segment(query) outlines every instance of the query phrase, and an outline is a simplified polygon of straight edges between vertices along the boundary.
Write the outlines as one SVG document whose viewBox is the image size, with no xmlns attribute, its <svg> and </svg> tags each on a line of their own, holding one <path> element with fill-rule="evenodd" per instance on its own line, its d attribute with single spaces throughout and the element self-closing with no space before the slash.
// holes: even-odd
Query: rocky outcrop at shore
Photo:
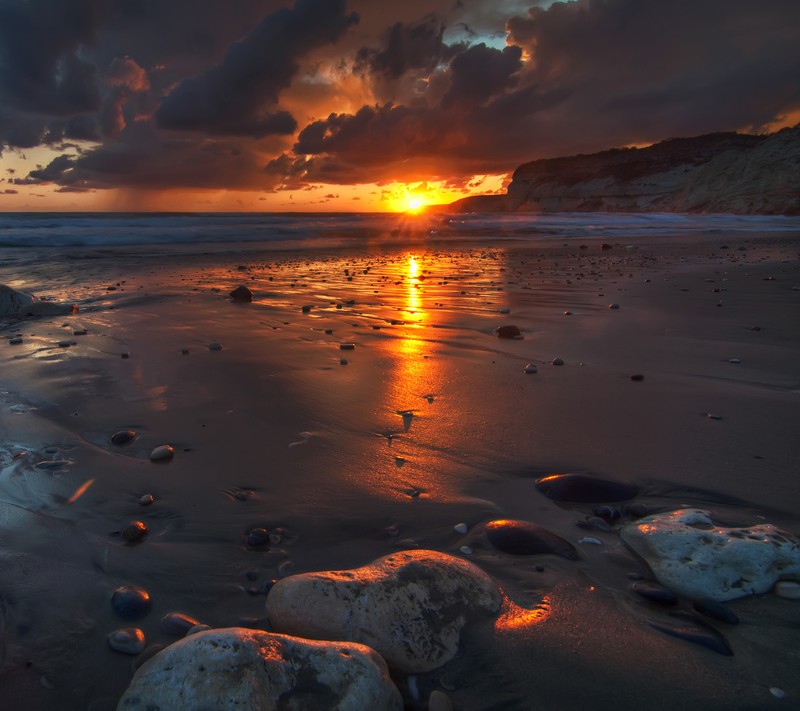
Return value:
<svg viewBox="0 0 800 711">
<path fill-rule="evenodd" d="M 770 135 L 719 133 L 690 138 L 672 138 L 645 148 L 617 148 L 593 154 L 538 160 L 524 164 L 516 169 L 506 195 L 469 196 L 446 207 L 449 212 L 656 212 L 800 215 L 800 125 Z"/>
</svg>

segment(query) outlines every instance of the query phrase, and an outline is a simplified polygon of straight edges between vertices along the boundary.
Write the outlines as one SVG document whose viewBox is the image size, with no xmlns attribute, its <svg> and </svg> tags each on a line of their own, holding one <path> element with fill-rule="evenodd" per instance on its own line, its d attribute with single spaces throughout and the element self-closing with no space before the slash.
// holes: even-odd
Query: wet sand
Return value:
<svg viewBox="0 0 800 711">
<path fill-rule="evenodd" d="M 69 256 L 9 251 L 0 283 L 79 305 L 77 314 L 6 323 L 0 343 L 0 613 L 0 692 L 11 708 L 111 710 L 131 677 L 131 658 L 108 648 L 106 634 L 128 624 L 114 615 L 108 599 L 119 584 L 139 584 L 153 595 L 153 610 L 140 624 L 150 643 L 168 643 L 157 622 L 169 610 L 185 612 L 212 626 L 264 625 L 264 590 L 270 580 L 296 572 L 355 567 L 405 546 L 465 555 L 495 577 L 510 601 L 524 609 L 468 634 L 460 656 L 442 669 L 414 678 L 421 701 L 415 702 L 406 677 L 395 678 L 411 709 L 421 709 L 431 689 L 446 689 L 456 709 L 761 709 L 800 700 L 800 604 L 770 595 L 730 603 L 742 624 L 717 623 L 736 653 L 729 658 L 652 629 L 646 621 L 663 613 L 630 592 L 631 576 L 649 573 L 615 534 L 580 529 L 593 505 L 559 505 L 535 491 L 535 478 L 554 472 L 585 472 L 641 486 L 640 502 L 661 510 L 690 505 L 708 509 L 728 524 L 772 523 L 800 533 L 800 442 L 797 437 L 800 384 L 800 236 L 718 235 L 616 240 L 544 241 L 499 240 L 487 247 L 421 241 L 334 251 L 182 250 L 154 255 L 152 249 L 71 250 Z M 498 517 L 532 520 L 576 544 L 581 560 L 500 554 L 482 536 L 480 525 Z M 245 534 L 255 526 L 285 529 L 284 540 L 266 551 L 247 549 Z M 118 532 L 136 518 L 151 528 L 143 543 L 128 546 Z M 174 460 L 161 464 L 147 460 L 155 445 L 173 445 Z M 242 283 L 254 292 L 253 304 L 234 304 L 227 294 Z M 135 442 L 118 448 L 108 438 L 120 428 L 138 432 Z M 494 328 L 512 323 L 522 330 L 522 340 L 497 339 Z M 148 492 L 156 498 L 149 508 L 137 503 Z M 603 545 L 577 543 L 588 534 Z"/>
</svg>

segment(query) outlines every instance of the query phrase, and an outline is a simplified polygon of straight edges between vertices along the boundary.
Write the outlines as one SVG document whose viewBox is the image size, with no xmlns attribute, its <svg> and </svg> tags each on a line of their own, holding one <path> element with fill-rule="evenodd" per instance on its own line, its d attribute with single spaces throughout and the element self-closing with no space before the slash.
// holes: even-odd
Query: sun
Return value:
<svg viewBox="0 0 800 711">
<path fill-rule="evenodd" d="M 417 212 L 423 207 L 425 203 L 421 198 L 414 196 L 410 196 L 407 202 L 408 207 L 408 211 L 413 212 Z"/>
</svg>

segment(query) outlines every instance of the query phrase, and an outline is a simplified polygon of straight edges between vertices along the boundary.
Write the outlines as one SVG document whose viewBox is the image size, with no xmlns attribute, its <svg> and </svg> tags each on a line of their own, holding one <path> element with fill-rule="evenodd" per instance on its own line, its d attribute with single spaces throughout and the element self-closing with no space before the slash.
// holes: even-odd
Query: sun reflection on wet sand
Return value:
<svg viewBox="0 0 800 711">
<path fill-rule="evenodd" d="M 545 595 L 537 606 L 529 609 L 521 607 L 504 597 L 501 613 L 495 624 L 495 629 L 501 632 L 508 632 L 524 630 L 541 623 L 548 619 L 551 614 L 551 602 L 550 595 Z"/>
</svg>

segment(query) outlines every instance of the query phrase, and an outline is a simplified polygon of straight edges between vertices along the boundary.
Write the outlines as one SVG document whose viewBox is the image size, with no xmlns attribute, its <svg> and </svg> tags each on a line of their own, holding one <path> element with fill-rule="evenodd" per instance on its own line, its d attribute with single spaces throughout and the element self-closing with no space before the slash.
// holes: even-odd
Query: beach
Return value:
<svg viewBox="0 0 800 711">
<path fill-rule="evenodd" d="M 500 709 L 759 709 L 800 704 L 800 603 L 768 593 L 731 602 L 740 624 L 715 623 L 735 653 L 731 657 L 661 632 L 647 623 L 663 612 L 630 591 L 632 581 L 653 576 L 613 530 L 582 529 L 594 505 L 552 501 L 535 488 L 536 479 L 555 473 L 583 473 L 637 486 L 636 502 L 656 512 L 692 507 L 708 510 L 727 527 L 767 523 L 800 534 L 800 402 L 800 230 L 665 229 L 654 232 L 553 229 L 539 232 L 497 221 L 461 233 L 439 214 L 382 230 L 348 227 L 346 240 L 330 229 L 321 240 L 261 242 L 79 243 L 55 247 L 4 246 L 0 283 L 65 305 L 64 313 L 3 319 L 0 346 L 0 632 L 0 693 L 10 708 L 113 710 L 132 677 L 132 657 L 110 649 L 106 637 L 123 623 L 109 602 L 119 585 L 140 585 L 152 596 L 153 610 L 138 624 L 150 644 L 173 641 L 158 628 L 162 615 L 177 610 L 213 627 L 269 627 L 264 608 L 270 582 L 296 573 L 354 568 L 398 550 L 430 549 L 467 559 L 491 575 L 504 593 L 506 614 L 465 634 L 457 658 L 431 673 L 393 676 L 409 709 L 424 709 L 431 690 L 445 690 L 457 711 Z M 575 545 L 578 561 L 551 555 L 508 555 L 487 542 L 482 526 L 497 518 L 532 521 Z M 247 545 L 248 532 L 258 527 L 278 534 L 266 548 Z M 121 532 L 138 519 L 150 530 L 133 545 Z M 151 450 L 167 443 L 175 449 L 169 462 L 150 461 Z M 229 294 L 240 285 L 252 291 L 252 302 L 238 303 Z M 124 429 L 137 433 L 130 443 L 116 446 L 109 438 Z M 522 338 L 497 338 L 497 327 L 518 326 Z"/>
</svg>

